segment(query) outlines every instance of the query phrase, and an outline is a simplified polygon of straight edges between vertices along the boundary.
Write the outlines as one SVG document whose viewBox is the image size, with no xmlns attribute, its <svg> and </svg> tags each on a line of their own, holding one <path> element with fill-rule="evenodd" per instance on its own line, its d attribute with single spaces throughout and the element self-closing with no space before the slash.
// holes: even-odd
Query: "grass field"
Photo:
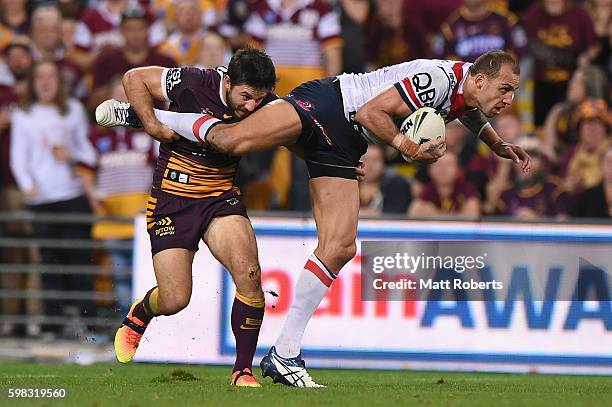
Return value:
<svg viewBox="0 0 612 407">
<path fill-rule="evenodd" d="M 156 407 L 167 406 L 177 407 L 188 406 L 277 406 L 370 405 L 461 406 L 610 406 L 612 398 L 612 379 L 608 377 L 537 375 L 480 374 L 401 371 L 377 371 L 312 369 L 311 373 L 317 381 L 328 385 L 327 389 L 296 389 L 274 384 L 267 378 L 263 383 L 265 387 L 258 389 L 232 388 L 228 383 L 228 367 L 210 366 L 144 364 L 123 365 L 111 364 L 97 364 L 89 366 L 0 362 L 0 405 L 95 406 L 152 406 Z M 68 395 L 64 400 L 32 400 L 7 403 L 7 391 L 9 387 L 29 388 L 36 387 L 67 389 Z"/>
</svg>

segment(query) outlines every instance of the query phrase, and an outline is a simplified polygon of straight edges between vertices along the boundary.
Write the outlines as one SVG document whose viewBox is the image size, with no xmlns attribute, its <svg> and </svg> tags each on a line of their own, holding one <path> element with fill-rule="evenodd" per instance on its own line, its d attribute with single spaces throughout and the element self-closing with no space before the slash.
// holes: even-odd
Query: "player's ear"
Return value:
<svg viewBox="0 0 612 407">
<path fill-rule="evenodd" d="M 475 77 L 475 83 L 478 89 L 482 89 L 486 82 L 486 76 L 482 73 L 477 73 Z"/>
<path fill-rule="evenodd" d="M 226 90 L 230 89 L 231 85 L 231 81 L 229 75 L 225 74 L 224 76 L 223 74 L 223 83 L 224 87 Z"/>
</svg>

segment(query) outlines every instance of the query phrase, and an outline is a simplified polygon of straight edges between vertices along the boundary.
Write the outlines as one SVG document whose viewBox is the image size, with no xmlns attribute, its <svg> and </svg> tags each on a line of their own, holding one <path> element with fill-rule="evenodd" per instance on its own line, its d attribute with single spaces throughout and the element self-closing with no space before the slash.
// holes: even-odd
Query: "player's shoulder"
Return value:
<svg viewBox="0 0 612 407">
<path fill-rule="evenodd" d="M 172 80 L 178 83 L 184 82 L 192 84 L 197 84 L 205 86 L 212 84 L 218 84 L 223 74 L 223 71 L 216 69 L 207 69 L 194 66 L 190 66 L 188 67 L 177 67 L 167 68 L 168 70 L 166 75 L 168 80 Z"/>
<path fill-rule="evenodd" d="M 419 86 L 424 88 L 433 87 L 443 90 L 452 88 L 456 82 L 453 66 L 457 63 L 454 61 L 432 59 L 421 59 L 413 61 L 409 68 L 413 81 L 417 82 Z"/>
</svg>

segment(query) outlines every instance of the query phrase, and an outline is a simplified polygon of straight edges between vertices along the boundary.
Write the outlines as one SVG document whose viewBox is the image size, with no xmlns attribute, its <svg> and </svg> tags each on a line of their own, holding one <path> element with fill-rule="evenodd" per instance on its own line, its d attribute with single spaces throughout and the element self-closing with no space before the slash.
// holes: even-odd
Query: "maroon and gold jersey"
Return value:
<svg viewBox="0 0 612 407">
<path fill-rule="evenodd" d="M 504 11 L 491 9 L 482 17 L 476 17 L 464 6 L 453 12 L 440 28 L 444 40 L 434 44 L 434 54 L 441 59 L 449 59 L 473 62 L 481 55 L 487 52 L 500 49 L 512 52 L 517 57 L 522 56 L 526 50 L 527 42 L 525 32 L 517 23 L 516 17 L 512 14 Z"/>
<path fill-rule="evenodd" d="M 478 192 L 471 182 L 459 179 L 455 183 L 451 195 L 447 197 L 441 197 L 433 183 L 426 185 L 420 196 L 421 199 L 432 204 L 442 212 L 451 214 L 460 211 L 467 200 L 474 197 L 478 197 Z"/>
<path fill-rule="evenodd" d="M 161 144 L 153 178 L 153 189 L 158 189 L 171 194 L 194 198 L 218 196 L 227 191 L 239 189 L 233 183 L 240 157 L 231 156 L 210 149 L 181 137 L 178 141 Z M 203 69 L 189 67 L 185 68 L 165 68 L 162 75 L 162 89 L 164 96 L 170 103 L 169 110 L 182 113 L 205 113 L 227 122 L 237 121 L 233 111 L 226 101 L 222 85 L 225 68 Z M 274 94 L 269 94 L 262 103 L 262 105 L 276 98 Z"/>
</svg>

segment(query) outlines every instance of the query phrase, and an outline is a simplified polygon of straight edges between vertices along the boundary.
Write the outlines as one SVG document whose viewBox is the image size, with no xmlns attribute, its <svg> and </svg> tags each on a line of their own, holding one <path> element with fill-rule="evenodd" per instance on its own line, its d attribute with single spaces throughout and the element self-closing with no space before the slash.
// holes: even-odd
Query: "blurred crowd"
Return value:
<svg viewBox="0 0 612 407">
<path fill-rule="evenodd" d="M 514 104 L 493 121 L 503 139 L 523 146 L 533 157 L 532 170 L 525 175 L 511 162 L 497 158 L 458 122 L 447 125 L 448 153 L 434 164 L 425 166 L 404 162 L 392 149 L 372 144 L 364 158 L 366 173 L 360 188 L 362 215 L 394 214 L 413 218 L 459 216 L 508 216 L 518 219 L 551 218 L 609 218 L 612 214 L 612 161 L 610 91 L 612 76 L 612 0 L 427 0 L 0 0 L 0 211 L 27 209 L 45 213 L 88 213 L 131 217 L 145 209 L 158 145 L 141 130 L 99 128 L 92 119 L 94 108 L 106 98 L 125 99 L 120 76 L 131 68 L 149 65 L 214 67 L 226 64 L 235 49 L 248 45 L 264 48 L 275 62 L 279 79 L 277 93 L 282 96 L 304 81 L 345 72 L 359 73 L 418 58 L 456 59 L 470 62 L 488 50 L 502 49 L 514 53 L 521 63 L 521 89 Z M 236 182 L 242 188 L 249 210 L 309 211 L 310 205 L 305 164 L 283 148 L 243 157 Z M 93 225 L 35 224 L 31 230 L 4 227 L 3 234 L 20 236 L 29 233 L 41 238 L 89 238 L 121 241 L 133 238 L 132 225 L 100 222 Z M 41 249 L 38 260 L 46 264 L 91 264 L 91 252 L 77 250 Z M 89 290 L 101 282 L 81 276 L 43 275 L 42 287 Z M 131 265 L 130 252 L 115 250 L 109 256 L 113 265 Z M 18 262 L 23 253 L 13 250 L 3 255 L 5 262 Z M 9 288 L 25 284 L 2 275 L 2 287 Z M 61 313 L 62 304 L 45 304 L 50 315 Z M 129 281 L 106 282 L 117 287 L 129 287 Z"/>
<path fill-rule="evenodd" d="M 612 8 L 612 0 L 573 1 L 569 0 L 518 1 L 436 0 L 425 2 L 393 0 L 0 0 L 0 139 L 2 210 L 18 209 L 23 204 L 36 211 L 92 211 L 99 214 L 132 216 L 144 208 L 157 147 L 143 132 L 122 129 L 106 130 L 93 125 L 92 114 L 97 104 L 110 97 L 125 99 L 120 78 L 130 68 L 147 65 L 216 67 L 227 63 L 233 50 L 248 44 L 265 48 L 275 62 L 279 79 L 277 91 L 281 97 L 303 81 L 346 72 L 358 73 L 417 58 L 435 58 L 471 61 L 487 50 L 502 49 L 515 53 L 523 68 L 521 93 L 513 106 L 494 121 L 504 139 L 526 146 L 535 158 L 534 170 L 524 176 L 510 163 L 497 159 L 460 125 L 451 123 L 448 130 L 449 155 L 434 165 L 422 167 L 399 160 L 390 149 L 373 146 L 365 157 L 367 175 L 361 190 L 364 214 L 394 213 L 417 217 L 460 214 L 465 216 L 504 215 L 520 218 L 549 217 L 609 217 L 612 200 L 612 177 L 605 164 L 609 145 Z M 309 211 L 305 166 L 283 148 L 243 158 L 237 181 L 245 193 L 249 209 Z M 131 229 L 114 225 L 97 225 L 93 234 L 109 238 L 130 238 Z"/>
</svg>

